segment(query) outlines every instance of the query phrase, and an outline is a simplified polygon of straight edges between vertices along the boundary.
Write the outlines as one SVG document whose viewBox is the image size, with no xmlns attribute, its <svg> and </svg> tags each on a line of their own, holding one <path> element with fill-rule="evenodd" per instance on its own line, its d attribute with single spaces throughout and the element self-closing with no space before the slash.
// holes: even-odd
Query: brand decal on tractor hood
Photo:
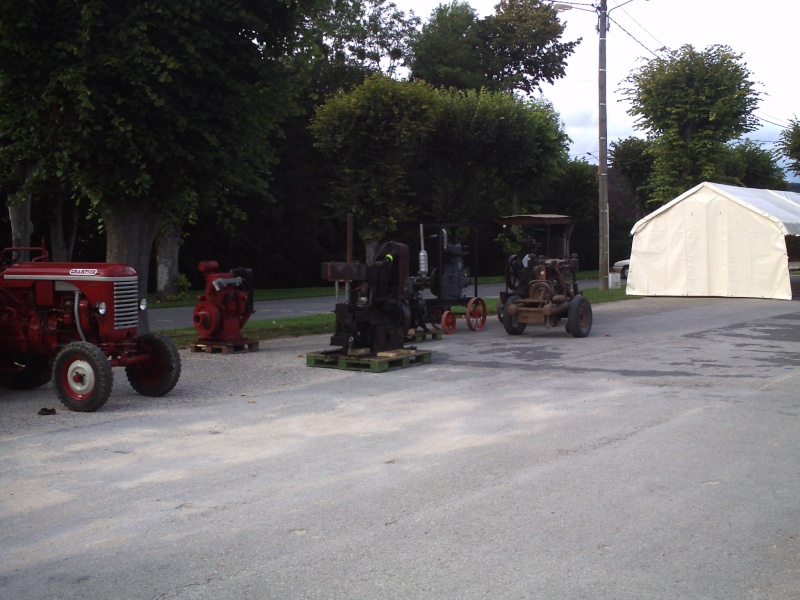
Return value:
<svg viewBox="0 0 800 600">
<path fill-rule="evenodd" d="M 85 276 L 93 276 L 97 274 L 98 270 L 96 269 L 78 268 L 70 269 L 69 273 L 70 275 Z"/>
</svg>

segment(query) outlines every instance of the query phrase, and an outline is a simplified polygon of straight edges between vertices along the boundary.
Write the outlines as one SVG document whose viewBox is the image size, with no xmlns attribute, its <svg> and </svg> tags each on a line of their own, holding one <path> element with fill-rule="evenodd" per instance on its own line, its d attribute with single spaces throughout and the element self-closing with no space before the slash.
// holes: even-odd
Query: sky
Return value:
<svg viewBox="0 0 800 600">
<path fill-rule="evenodd" d="M 742 57 L 762 97 L 756 114 L 762 127 L 746 136 L 768 149 L 774 149 L 781 130 L 787 126 L 789 119 L 800 117 L 800 80 L 797 75 L 800 0 L 766 0 L 759 3 L 727 0 L 607 0 L 610 28 L 607 34 L 607 110 L 609 143 L 634 135 L 644 137 L 643 132 L 634 129 L 635 119 L 627 114 L 630 105 L 618 91 L 625 78 L 661 48 L 677 49 L 688 43 L 700 51 L 714 44 L 727 45 Z M 576 0 L 570 3 L 576 8 L 559 13 L 561 21 L 567 23 L 563 41 L 583 40 L 569 59 L 565 77 L 552 84 L 542 84 L 542 95 L 552 103 L 561 116 L 566 132 L 572 140 L 570 155 L 597 164 L 598 146 L 598 99 L 599 37 L 597 30 L 596 0 Z M 411 10 L 426 22 L 441 0 L 395 0 L 398 7 L 406 11 Z M 497 0 L 467 0 L 481 17 L 493 14 Z M 800 179 L 787 172 L 787 177 L 795 182 Z"/>
</svg>

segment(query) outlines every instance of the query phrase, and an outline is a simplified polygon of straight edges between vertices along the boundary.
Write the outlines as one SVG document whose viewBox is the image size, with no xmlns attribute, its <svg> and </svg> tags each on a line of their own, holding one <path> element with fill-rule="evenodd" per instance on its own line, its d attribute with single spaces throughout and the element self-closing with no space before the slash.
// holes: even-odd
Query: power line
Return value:
<svg viewBox="0 0 800 600">
<path fill-rule="evenodd" d="M 616 25 L 625 33 L 632 39 L 653 55 L 654 57 L 659 58 L 657 54 L 640 41 L 623 27 L 612 17 L 608 16 L 607 18 Z"/>
<path fill-rule="evenodd" d="M 666 44 L 664 44 L 652 34 L 643 26 L 632 16 L 625 10 L 621 11 L 630 19 L 643 31 L 653 39 L 658 44 L 660 48 L 664 48 Z"/>
</svg>

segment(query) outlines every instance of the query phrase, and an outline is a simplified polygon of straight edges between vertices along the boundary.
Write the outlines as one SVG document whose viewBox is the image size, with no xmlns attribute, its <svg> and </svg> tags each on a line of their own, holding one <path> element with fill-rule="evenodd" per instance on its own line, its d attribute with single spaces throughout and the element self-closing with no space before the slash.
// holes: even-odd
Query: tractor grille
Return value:
<svg viewBox="0 0 800 600">
<path fill-rule="evenodd" d="M 116 329 L 136 328 L 138 325 L 138 285 L 136 280 L 131 281 L 114 281 L 114 325 Z"/>
</svg>

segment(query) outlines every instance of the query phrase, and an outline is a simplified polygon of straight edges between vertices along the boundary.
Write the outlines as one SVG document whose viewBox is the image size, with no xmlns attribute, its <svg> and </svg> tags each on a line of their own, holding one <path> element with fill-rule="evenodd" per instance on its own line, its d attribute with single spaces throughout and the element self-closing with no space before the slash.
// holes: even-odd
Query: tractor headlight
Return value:
<svg viewBox="0 0 800 600">
<path fill-rule="evenodd" d="M 139 301 L 139 308 L 142 312 L 143 311 L 147 309 L 147 299 L 142 297 Z"/>
<path fill-rule="evenodd" d="M 98 314 L 103 315 L 105 315 L 107 311 L 107 306 L 106 302 L 102 301 L 101 301 L 96 304 L 96 309 Z"/>
</svg>

